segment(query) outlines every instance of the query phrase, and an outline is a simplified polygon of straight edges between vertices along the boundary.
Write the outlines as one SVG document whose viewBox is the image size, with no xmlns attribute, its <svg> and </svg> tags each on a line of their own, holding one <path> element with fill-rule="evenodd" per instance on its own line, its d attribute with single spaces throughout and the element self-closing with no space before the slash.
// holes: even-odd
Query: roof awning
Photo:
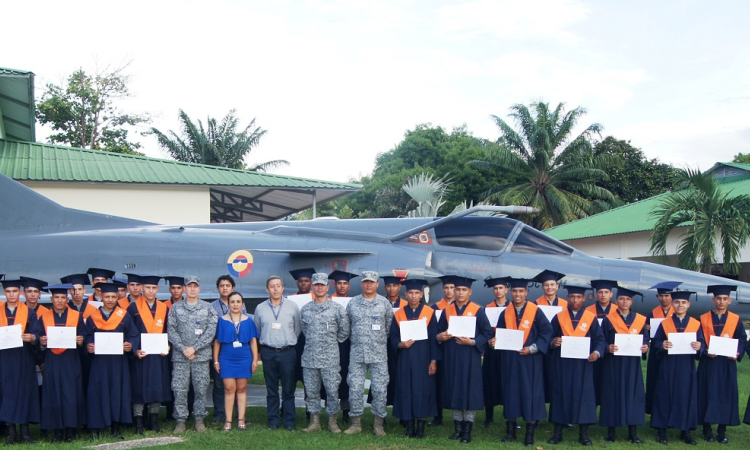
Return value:
<svg viewBox="0 0 750 450">
<path fill-rule="evenodd" d="M 4 138 L 35 142 L 35 116 L 34 93 L 34 74 L 28 71 L 0 68 L 0 138 Z"/>
</svg>

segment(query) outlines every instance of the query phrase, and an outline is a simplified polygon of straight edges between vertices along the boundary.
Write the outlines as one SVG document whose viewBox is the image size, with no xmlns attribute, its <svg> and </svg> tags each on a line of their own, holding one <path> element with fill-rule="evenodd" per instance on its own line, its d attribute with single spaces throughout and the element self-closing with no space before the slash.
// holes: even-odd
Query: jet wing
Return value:
<svg viewBox="0 0 750 450">
<path fill-rule="evenodd" d="M 252 252 L 282 253 L 298 256 L 312 256 L 325 254 L 326 255 L 371 255 L 377 253 L 372 251 L 352 250 L 330 249 L 306 249 L 302 250 L 280 249 L 253 249 Z"/>
</svg>

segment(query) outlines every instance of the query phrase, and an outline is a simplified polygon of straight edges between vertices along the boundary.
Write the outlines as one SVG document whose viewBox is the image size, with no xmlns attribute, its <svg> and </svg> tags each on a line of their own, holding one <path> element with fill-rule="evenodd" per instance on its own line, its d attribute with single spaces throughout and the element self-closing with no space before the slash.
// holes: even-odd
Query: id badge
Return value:
<svg viewBox="0 0 750 450">
<path fill-rule="evenodd" d="M 203 330 L 201 329 L 195 329 L 195 335 L 199 336 L 203 334 Z"/>
<path fill-rule="evenodd" d="M 276 322 L 272 324 L 272 329 L 274 329 L 278 330 L 282 329 L 281 324 L 281 323 Z"/>
<path fill-rule="evenodd" d="M 380 331 L 381 329 L 381 325 L 379 324 L 372 324 L 372 330 L 375 331 Z"/>
<path fill-rule="evenodd" d="M 242 343 L 238 341 L 234 341 L 233 343 L 233 347 L 235 348 L 239 348 L 242 347 Z"/>
</svg>

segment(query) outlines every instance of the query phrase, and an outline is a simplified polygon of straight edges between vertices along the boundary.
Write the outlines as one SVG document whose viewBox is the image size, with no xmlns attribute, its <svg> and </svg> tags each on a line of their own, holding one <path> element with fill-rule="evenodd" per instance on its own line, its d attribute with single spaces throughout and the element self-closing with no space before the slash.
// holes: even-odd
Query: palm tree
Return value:
<svg viewBox="0 0 750 450">
<path fill-rule="evenodd" d="M 252 166 L 245 166 L 245 159 L 266 132 L 259 127 L 255 127 L 255 118 L 242 131 L 238 131 L 239 120 L 233 108 L 219 123 L 216 119 L 208 117 L 206 126 L 199 120 L 197 126 L 182 109 L 178 112 L 181 124 L 181 136 L 173 131 L 169 131 L 168 135 L 152 127 L 151 132 L 156 135 L 159 145 L 167 151 L 171 157 L 179 161 L 217 166 L 230 168 L 264 172 L 276 167 L 288 165 L 288 161 L 282 160 L 274 160 Z"/>
<path fill-rule="evenodd" d="M 587 112 L 582 106 L 566 112 L 562 102 L 552 111 L 547 103 L 537 102 L 528 106 L 517 104 L 512 106 L 510 116 L 516 121 L 519 131 L 515 130 L 500 117 L 492 116 L 500 130 L 501 135 L 484 160 L 476 160 L 468 163 L 495 171 L 513 172 L 521 177 L 520 183 L 508 186 L 499 186 L 488 191 L 486 200 L 497 204 L 531 206 L 540 209 L 540 214 L 524 217 L 524 221 L 539 229 L 544 229 L 584 217 L 607 209 L 614 200 L 613 194 L 595 183 L 607 179 L 606 167 L 617 162 L 610 156 L 594 158 L 591 140 L 594 135 L 598 135 L 602 128 L 599 124 L 591 124 L 580 134 L 571 140 L 571 133 L 577 122 Z"/>
<path fill-rule="evenodd" d="M 409 179 L 401 189 L 406 193 L 417 203 L 417 208 L 408 212 L 408 217 L 437 217 L 440 209 L 445 204 L 444 197 L 449 191 L 450 182 L 443 179 L 444 178 L 434 179 L 431 174 L 422 173 Z"/>
<path fill-rule="evenodd" d="M 740 266 L 738 260 L 740 251 L 747 243 L 750 236 L 750 195 L 731 196 L 729 192 L 722 192 L 719 182 L 710 175 L 689 169 L 681 172 L 679 189 L 665 195 L 663 200 L 651 211 L 649 217 L 658 219 L 651 237 L 651 253 L 666 260 L 667 250 L 667 240 L 672 230 L 678 227 L 684 227 L 685 231 L 678 246 L 678 266 L 685 269 L 698 270 L 704 273 L 711 273 L 712 266 L 717 259 L 717 241 L 722 247 L 724 272 L 737 275 Z"/>
</svg>

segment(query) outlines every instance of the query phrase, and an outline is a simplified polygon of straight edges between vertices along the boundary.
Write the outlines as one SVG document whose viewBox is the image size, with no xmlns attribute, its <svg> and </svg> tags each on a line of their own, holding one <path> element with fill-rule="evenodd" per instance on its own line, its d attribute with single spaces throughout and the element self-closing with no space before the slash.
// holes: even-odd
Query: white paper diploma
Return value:
<svg viewBox="0 0 750 450">
<path fill-rule="evenodd" d="M 485 308 L 485 313 L 488 319 L 490 324 L 493 328 L 497 326 L 498 320 L 500 315 L 505 309 L 505 307 L 493 307 L 491 308 Z"/>
<path fill-rule="evenodd" d="M 440 322 L 439 321 L 443 312 L 443 310 L 435 310 L 436 318 L 436 322 Z"/>
<path fill-rule="evenodd" d="M 102 307 L 103 306 L 103 302 L 99 301 L 89 300 L 88 303 L 98 309 Z"/>
<path fill-rule="evenodd" d="M 562 311 L 562 307 L 560 306 L 555 306 L 539 305 L 538 307 L 545 315 L 547 319 L 551 322 L 555 315 Z"/>
<path fill-rule="evenodd" d="M 167 333 L 141 333 L 141 350 L 148 354 L 165 354 L 169 352 L 169 347 Z"/>
<path fill-rule="evenodd" d="M 47 348 L 54 349 L 75 349 L 77 345 L 76 341 L 77 337 L 76 333 L 78 328 L 74 327 L 55 326 L 51 326 L 46 328 L 47 342 Z"/>
<path fill-rule="evenodd" d="M 399 322 L 401 341 L 403 342 L 411 340 L 415 341 L 428 339 L 427 328 L 427 323 L 425 319 L 418 320 L 408 320 Z"/>
<path fill-rule="evenodd" d="M 454 337 L 464 337 L 473 338 L 475 337 L 476 321 L 476 316 L 453 316 L 449 318 L 448 334 Z"/>
<path fill-rule="evenodd" d="M 0 350 L 23 347 L 21 324 L 17 325 L 0 327 Z"/>
<path fill-rule="evenodd" d="M 660 325 L 664 319 L 662 318 L 651 318 L 649 322 L 650 322 L 650 328 L 651 326 L 650 333 L 650 338 L 654 338 L 657 331 Z"/>
<path fill-rule="evenodd" d="M 522 330 L 518 330 L 501 328 L 497 328 L 495 336 L 495 350 L 505 350 L 518 351 L 522 350 L 524 342 L 524 333 Z"/>
<path fill-rule="evenodd" d="M 296 304 L 297 304 L 298 308 L 301 310 L 304 305 L 312 301 L 312 294 L 308 293 L 309 294 L 291 295 L 285 298 Z"/>
<path fill-rule="evenodd" d="M 692 342 L 697 341 L 696 332 L 684 332 L 682 333 L 669 333 L 667 337 L 668 341 L 672 343 L 672 347 L 668 349 L 668 355 L 679 355 L 684 354 L 695 355 L 697 351 L 692 348 Z"/>
<path fill-rule="evenodd" d="M 124 336 L 122 332 L 94 332 L 95 355 L 122 355 L 123 353 Z"/>
<path fill-rule="evenodd" d="M 402 308 L 392 308 L 392 309 L 394 316 L 396 312 L 400 309 Z"/>
<path fill-rule="evenodd" d="M 727 338 L 716 336 L 711 336 L 709 345 L 708 354 L 728 357 L 733 358 L 737 358 L 738 344 L 738 339 Z"/>
<path fill-rule="evenodd" d="M 642 354 L 640 347 L 643 345 L 643 336 L 640 334 L 616 334 L 614 344 L 619 349 L 613 354 L 619 356 L 641 356 Z"/>
<path fill-rule="evenodd" d="M 561 353 L 561 358 L 580 359 L 588 359 L 591 353 L 590 348 L 590 337 L 562 336 Z"/>
<path fill-rule="evenodd" d="M 345 309 L 347 308 L 348 304 L 351 299 L 351 297 L 332 297 L 331 300 L 340 305 Z"/>
</svg>

